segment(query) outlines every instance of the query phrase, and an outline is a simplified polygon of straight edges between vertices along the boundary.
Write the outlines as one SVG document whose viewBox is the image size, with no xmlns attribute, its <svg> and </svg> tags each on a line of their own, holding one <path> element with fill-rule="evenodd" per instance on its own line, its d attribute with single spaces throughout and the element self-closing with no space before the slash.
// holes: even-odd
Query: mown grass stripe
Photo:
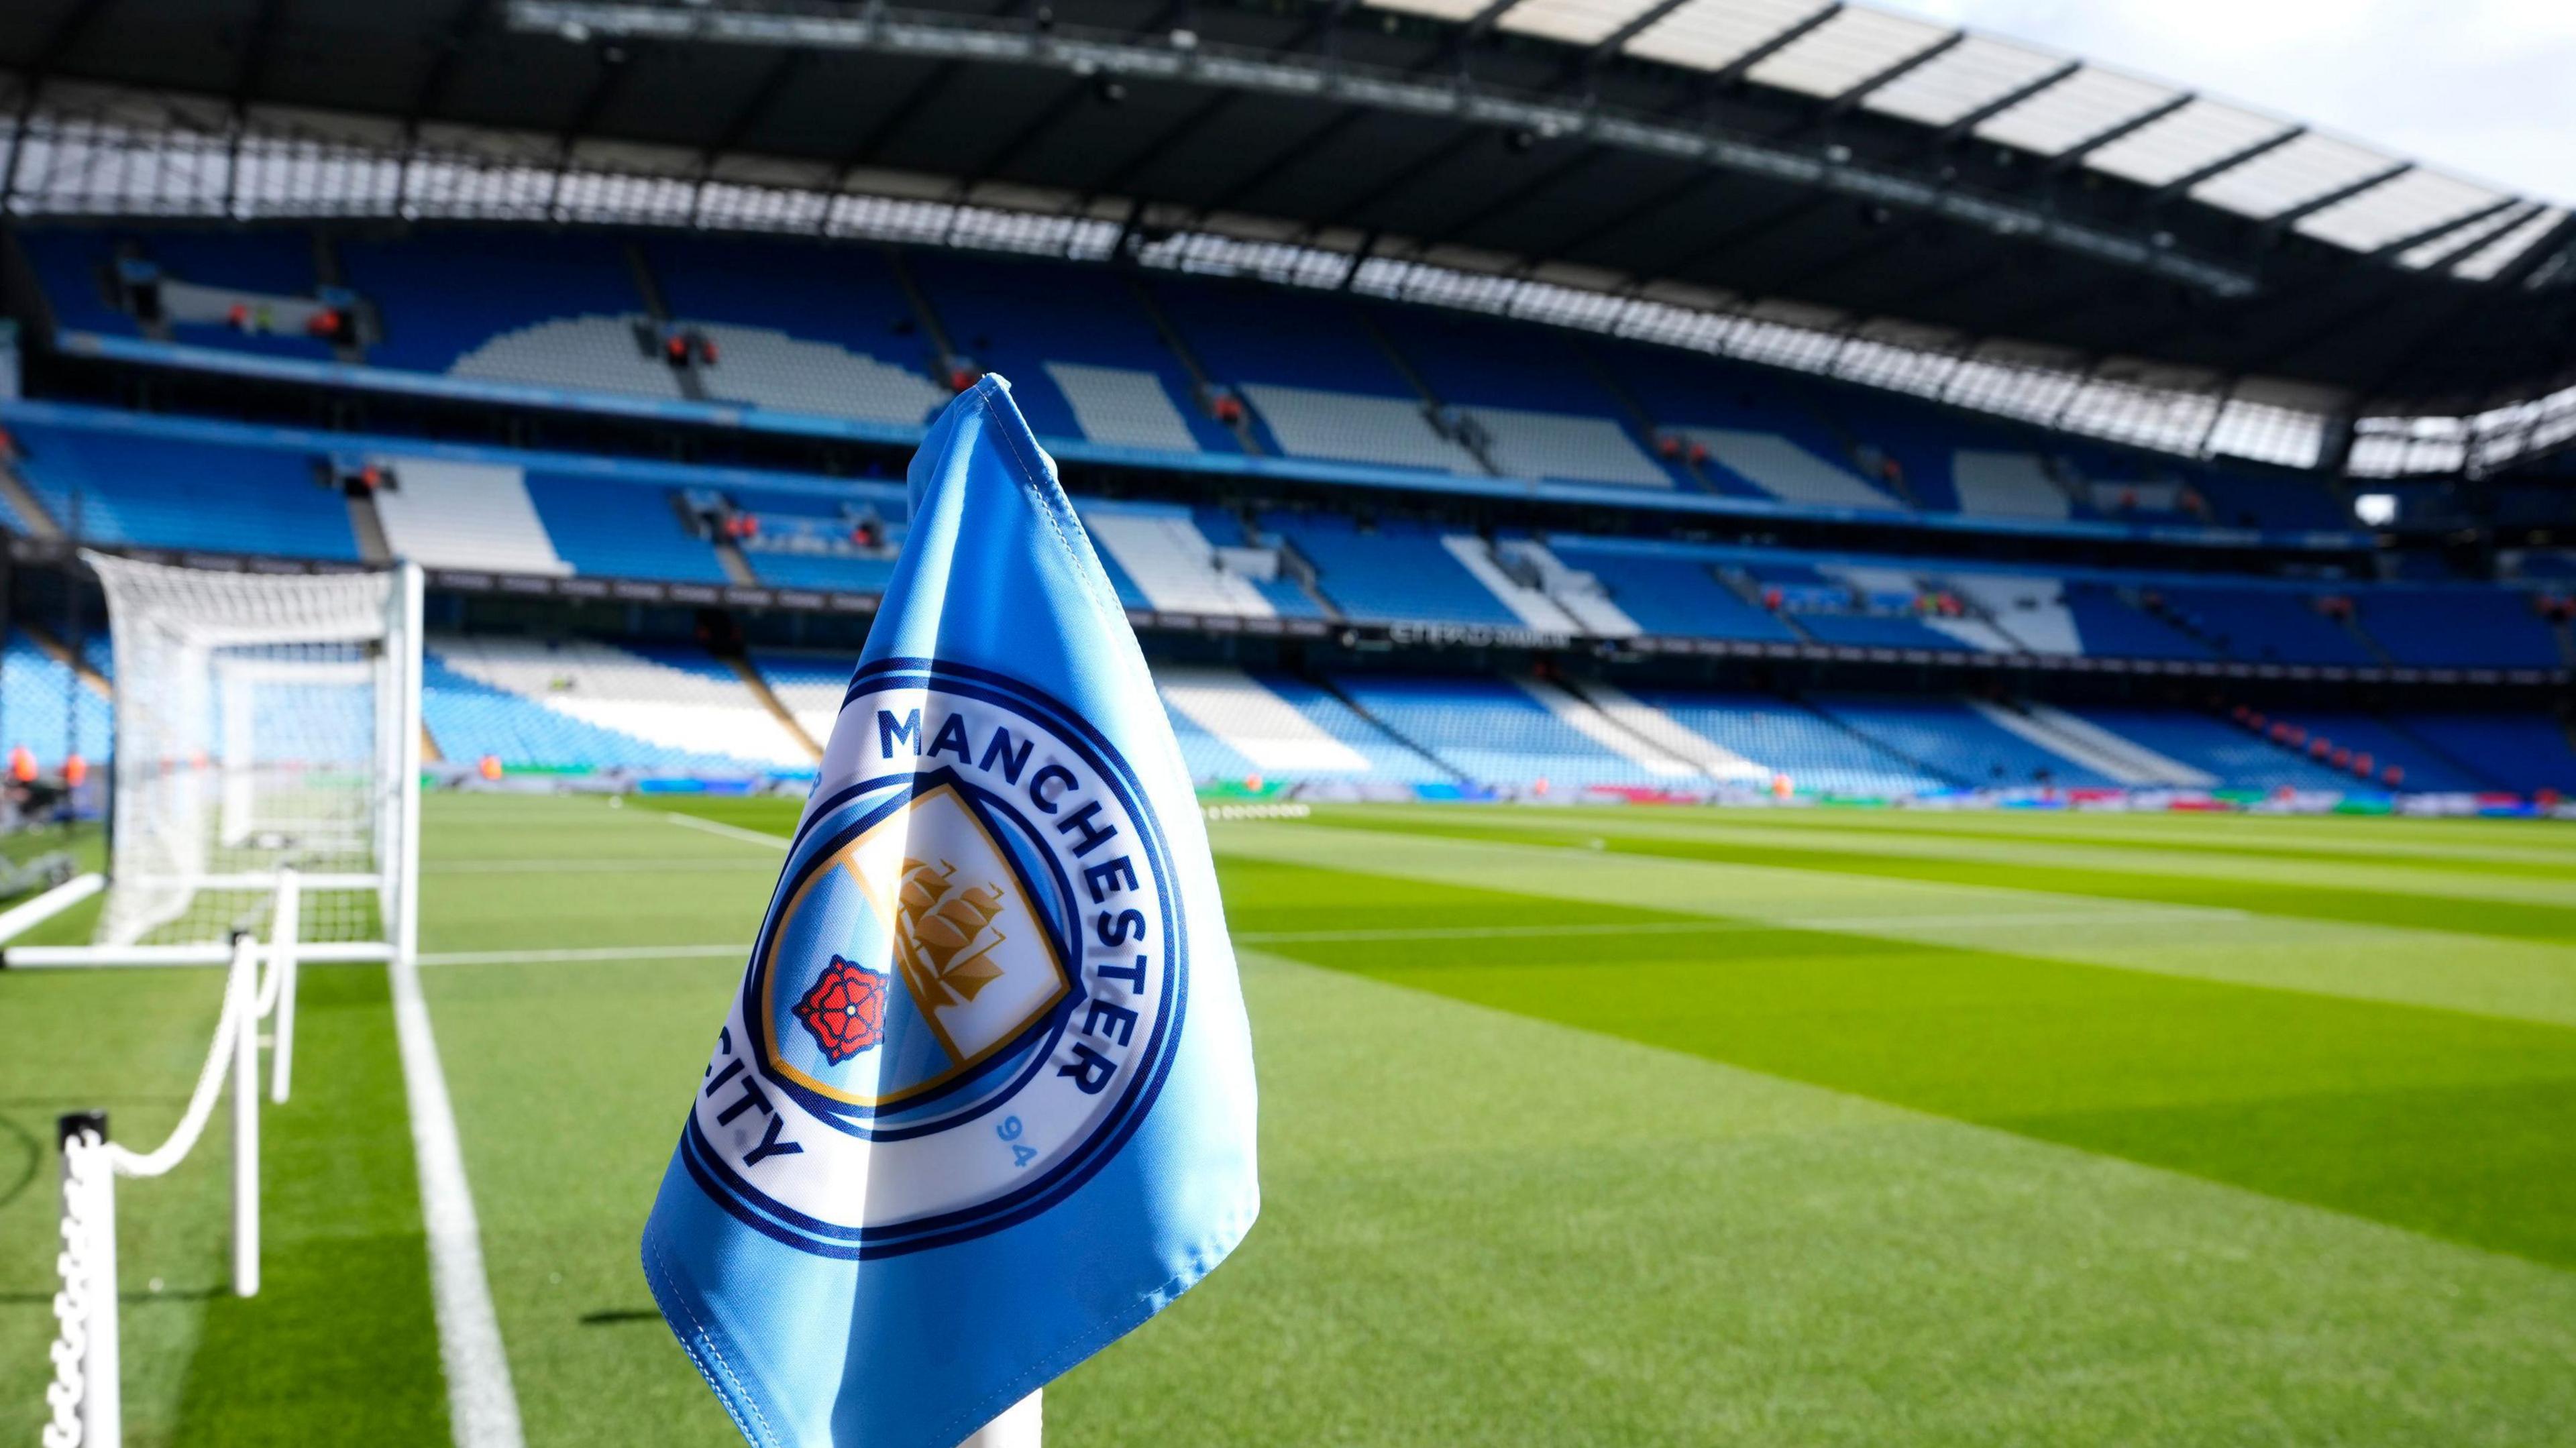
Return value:
<svg viewBox="0 0 2576 1448">
<path fill-rule="evenodd" d="M 420 1212 L 386 972 L 373 965 L 305 968 L 299 982 L 295 1097 L 263 1112 L 263 1287 L 257 1298 L 239 1299 L 220 1289 L 206 1299 L 202 1336 L 187 1370 L 173 1442 L 192 1444 L 356 1443 L 444 1448 L 449 1432 Z M 221 1176 L 221 1141 L 208 1141 L 213 1154 L 180 1169 Z"/>
<path fill-rule="evenodd" d="M 1804 871 L 2225 909 L 2253 913 L 2565 943 L 2576 940 L 2576 908 L 2517 901 L 2467 900 L 2437 895 L 2286 884 L 2255 871 L 2238 878 L 2205 878 L 2025 862 L 2000 863 L 1775 842 L 1737 842 L 1686 835 L 1657 836 L 1593 821 L 1553 824 L 1542 821 L 1482 822 L 1455 814 L 1429 818 L 1370 811 L 1334 810 L 1319 821 L 1335 827 L 1493 843 L 1554 844 L 1563 848 Z"/>
<path fill-rule="evenodd" d="M 1598 935 L 1571 957 L 1556 936 L 1488 936 L 1439 948 L 1417 939 L 1314 941 L 1278 948 L 1300 960 L 2312 1204 L 2576 1269 L 2576 1134 L 2576 1030 L 2441 1011 L 2186 979 L 1826 931 L 1773 928 L 1731 933 L 1718 953 L 1695 949 L 1685 934 Z M 1508 922 L 1564 908 L 1557 900 L 1309 866 L 1228 860 L 1225 877 L 1233 895 L 1269 903 L 1235 908 L 1249 935 L 1327 910 L 1362 931 L 1390 918 Z M 1660 924 L 1653 912 L 1628 911 L 1624 924 Z"/>
</svg>

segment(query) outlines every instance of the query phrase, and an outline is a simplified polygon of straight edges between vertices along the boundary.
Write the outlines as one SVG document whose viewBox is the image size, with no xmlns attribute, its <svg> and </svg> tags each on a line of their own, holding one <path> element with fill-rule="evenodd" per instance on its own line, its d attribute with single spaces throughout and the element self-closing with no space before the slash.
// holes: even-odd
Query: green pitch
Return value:
<svg viewBox="0 0 2576 1448">
<path fill-rule="evenodd" d="M 1050 1448 L 1168 1443 L 1397 1444 L 2545 1443 L 2576 1424 L 2576 830 L 2511 822 L 1359 807 L 1212 827 L 1261 1054 L 1265 1216 L 1235 1260 L 1155 1322 L 1048 1391 Z M 530 1444 L 726 1444 L 732 1430 L 649 1308 L 634 1242 L 777 862 L 792 805 L 438 797 L 427 832 L 425 978 Z M 406 1117 L 381 971 L 308 969 L 294 1103 L 268 1112 L 269 1291 L 253 1303 L 225 1296 L 221 1115 L 203 1162 L 122 1192 L 129 1443 L 447 1442 Z M 215 1011 L 215 972 L 0 973 L 0 1439 L 33 1436 L 51 1331 L 54 1113 L 105 1103 L 127 1140 L 155 1141 L 178 1110 Z"/>
</svg>

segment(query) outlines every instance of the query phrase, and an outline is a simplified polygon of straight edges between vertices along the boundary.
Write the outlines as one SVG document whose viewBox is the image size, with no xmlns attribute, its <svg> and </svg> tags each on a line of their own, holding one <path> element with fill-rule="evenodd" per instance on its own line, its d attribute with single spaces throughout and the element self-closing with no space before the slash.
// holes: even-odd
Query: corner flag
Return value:
<svg viewBox="0 0 2576 1448">
<path fill-rule="evenodd" d="M 759 1448 L 948 1448 L 1174 1300 L 1229 1254 L 1256 1216 L 1255 1093 L 1247 1025 L 1203 828 L 1176 744 L 1124 615 L 1048 460 L 998 376 L 951 402 L 910 465 L 911 528 L 643 1236 L 643 1266 L 661 1311 L 746 1438 Z"/>
</svg>

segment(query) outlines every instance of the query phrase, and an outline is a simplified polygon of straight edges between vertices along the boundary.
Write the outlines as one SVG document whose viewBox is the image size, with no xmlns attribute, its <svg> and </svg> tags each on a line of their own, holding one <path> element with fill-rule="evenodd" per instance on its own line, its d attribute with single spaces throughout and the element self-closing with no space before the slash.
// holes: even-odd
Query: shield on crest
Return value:
<svg viewBox="0 0 2576 1448">
<path fill-rule="evenodd" d="M 883 1112 L 921 1099 L 1006 1053 L 1071 995 L 1075 983 L 1040 893 L 1003 835 L 1013 828 L 945 771 L 920 783 L 810 871 L 786 903 L 770 942 L 764 982 L 772 1064 L 783 1077 L 833 1102 Z"/>
</svg>

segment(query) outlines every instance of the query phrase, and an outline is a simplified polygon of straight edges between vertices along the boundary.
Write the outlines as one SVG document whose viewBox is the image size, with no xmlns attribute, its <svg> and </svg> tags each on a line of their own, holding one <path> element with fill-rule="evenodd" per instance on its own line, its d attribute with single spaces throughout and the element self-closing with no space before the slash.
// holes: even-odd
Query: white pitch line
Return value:
<svg viewBox="0 0 2576 1448">
<path fill-rule="evenodd" d="M 1704 922 L 1665 922 L 1433 927 L 1261 932 L 1235 932 L 1232 939 L 1241 944 L 1340 943 L 1675 934 L 1735 933 L 1772 930 L 1861 933 L 1884 929 L 2001 928 L 2243 919 L 2246 912 L 2223 908 L 2178 907 L 2135 911 L 2061 911 L 1978 915 L 1974 914 L 1868 915 L 1771 919 L 1714 919 Z"/>
<path fill-rule="evenodd" d="M 791 842 L 787 837 L 752 830 L 673 811 L 663 816 L 675 824 L 784 851 Z"/>
<path fill-rule="evenodd" d="M 437 966 L 526 963 L 564 963 L 659 959 L 743 958 L 751 948 L 747 942 L 738 944 L 616 946 L 551 949 L 479 951 L 424 954 L 418 958 L 421 966 Z"/>
<path fill-rule="evenodd" d="M 423 874 L 620 873 L 677 873 L 701 870 L 768 869 L 765 861 L 740 858 L 693 857 L 574 858 L 544 857 L 529 859 L 482 859 L 424 865 Z"/>
<path fill-rule="evenodd" d="M 406 1085 L 432 1277 L 434 1315 L 448 1391 L 452 1436 L 457 1448 L 524 1448 L 520 1415 L 485 1270 L 475 1210 L 467 1181 L 456 1125 L 427 1010 L 413 961 L 397 958 L 389 968 L 399 1049 Z"/>
</svg>

